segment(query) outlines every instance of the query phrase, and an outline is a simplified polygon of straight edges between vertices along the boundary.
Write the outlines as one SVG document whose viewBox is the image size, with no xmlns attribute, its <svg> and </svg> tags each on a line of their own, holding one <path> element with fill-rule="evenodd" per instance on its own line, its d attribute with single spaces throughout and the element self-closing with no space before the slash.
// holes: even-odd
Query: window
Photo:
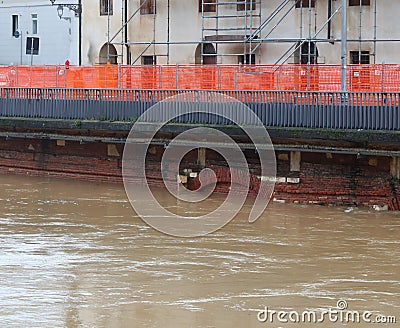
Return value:
<svg viewBox="0 0 400 328">
<path fill-rule="evenodd" d="M 26 54 L 29 55 L 38 55 L 39 53 L 39 38 L 37 37 L 27 37 L 26 46 Z"/>
<path fill-rule="evenodd" d="M 142 65 L 156 65 L 156 56 L 142 56 Z"/>
<path fill-rule="evenodd" d="M 113 15 L 113 0 L 100 0 L 100 15 Z"/>
<path fill-rule="evenodd" d="M 32 34 L 38 34 L 38 21 L 37 14 L 33 14 L 31 15 L 32 19 Z"/>
<path fill-rule="evenodd" d="M 318 62 L 318 57 L 319 55 L 317 46 L 315 42 L 304 42 L 298 50 L 299 50 L 298 59 L 299 57 L 299 63 L 302 64 L 317 64 Z"/>
<path fill-rule="evenodd" d="M 362 52 L 356 51 L 350 51 L 350 56 L 351 64 L 370 64 L 370 55 L 369 51 L 360 51 Z"/>
<path fill-rule="evenodd" d="M 296 4 L 295 7 L 298 8 L 302 7 L 304 8 L 308 8 L 310 5 L 313 9 L 315 6 L 315 0 L 296 0 Z"/>
<path fill-rule="evenodd" d="M 216 50 L 213 44 L 211 43 L 202 43 L 204 44 L 199 44 L 196 49 L 195 57 L 196 57 L 195 61 L 197 64 L 212 65 L 217 64 L 217 59 Z"/>
<path fill-rule="evenodd" d="M 370 0 L 349 0 L 349 6 L 360 6 L 360 1 L 362 6 L 363 5 L 369 6 L 370 4 Z"/>
<path fill-rule="evenodd" d="M 237 0 L 238 4 L 237 5 L 237 11 L 254 10 L 256 9 L 256 0 Z"/>
<path fill-rule="evenodd" d="M 12 36 L 16 36 L 15 35 L 18 30 L 18 15 L 12 15 Z"/>
<path fill-rule="evenodd" d="M 250 54 L 246 54 L 246 57 L 243 56 L 245 55 L 239 55 L 238 58 L 238 63 L 241 64 L 245 64 L 245 58 L 246 60 L 246 64 L 250 64 L 254 65 L 255 63 L 255 54 L 251 54 L 251 57 Z"/>
<path fill-rule="evenodd" d="M 199 0 L 199 12 L 216 12 L 216 0 Z"/>
<path fill-rule="evenodd" d="M 156 9 L 155 0 L 140 0 L 140 14 L 144 15 L 147 14 L 154 14 L 156 13 Z"/>
</svg>

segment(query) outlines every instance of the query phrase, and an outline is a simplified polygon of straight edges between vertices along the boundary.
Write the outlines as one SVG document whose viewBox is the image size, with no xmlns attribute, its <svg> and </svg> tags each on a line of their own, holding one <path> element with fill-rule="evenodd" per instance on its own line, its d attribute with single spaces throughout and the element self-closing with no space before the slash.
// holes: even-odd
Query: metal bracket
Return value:
<svg viewBox="0 0 400 328">
<path fill-rule="evenodd" d="M 55 4 L 55 0 L 50 0 L 51 3 L 53 7 L 53 5 L 57 5 L 63 7 L 65 7 L 73 11 L 74 11 L 75 15 L 79 16 L 82 12 L 82 5 L 80 4 L 67 4 L 63 3 L 59 4 Z"/>
</svg>

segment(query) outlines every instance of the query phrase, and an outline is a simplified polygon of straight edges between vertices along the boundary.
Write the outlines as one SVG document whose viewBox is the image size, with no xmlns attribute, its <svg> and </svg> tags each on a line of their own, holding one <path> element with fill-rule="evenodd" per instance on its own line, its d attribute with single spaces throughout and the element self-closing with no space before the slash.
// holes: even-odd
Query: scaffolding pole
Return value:
<svg viewBox="0 0 400 328">
<path fill-rule="evenodd" d="M 359 0 L 359 37 L 358 54 L 358 64 L 361 64 L 362 62 L 362 42 L 361 44 L 362 36 L 362 15 L 363 11 L 362 4 L 362 0 Z"/>
<path fill-rule="evenodd" d="M 110 63 L 110 0 L 107 0 L 107 63 Z"/>
<path fill-rule="evenodd" d="M 347 0 L 342 0 L 342 9 L 341 7 L 342 15 L 341 37 L 341 90 L 342 92 L 346 92 L 346 84 L 347 62 Z"/>
<path fill-rule="evenodd" d="M 373 44 L 374 50 L 374 64 L 376 64 L 376 60 L 377 42 L 377 0 L 375 0 L 374 3 L 374 34 L 373 38 L 374 40 Z"/>
</svg>

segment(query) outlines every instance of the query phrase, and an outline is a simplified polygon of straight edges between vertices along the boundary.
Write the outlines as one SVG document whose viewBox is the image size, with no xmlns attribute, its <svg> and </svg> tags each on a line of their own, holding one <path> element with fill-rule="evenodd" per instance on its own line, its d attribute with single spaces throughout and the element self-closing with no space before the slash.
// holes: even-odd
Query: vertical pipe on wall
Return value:
<svg viewBox="0 0 400 328">
<path fill-rule="evenodd" d="M 358 0 L 360 1 L 359 9 L 359 40 L 358 59 L 358 63 L 361 64 L 362 56 L 362 0 Z"/>
<path fill-rule="evenodd" d="M 246 38 L 248 26 L 248 13 L 247 8 L 248 0 L 246 0 L 244 6 L 245 13 L 244 22 L 245 27 L 244 36 L 245 34 L 244 41 Z M 247 61 L 248 61 L 246 57 L 246 42 L 244 42 L 243 45 L 243 64 L 248 64 Z"/>
<path fill-rule="evenodd" d="M 315 2 L 314 15 L 314 37 L 318 36 L 317 35 L 317 14 L 318 10 L 317 5 L 318 1 Z M 313 56 L 314 54 L 313 60 L 314 58 L 314 64 L 317 64 L 317 57 L 318 59 L 317 52 L 317 43 L 318 42 L 314 41 L 314 51 Z"/>
<path fill-rule="evenodd" d="M 250 46 L 250 52 L 248 49 L 247 43 L 246 41 L 249 35 L 251 35 L 253 27 L 253 12 L 252 8 L 253 4 L 253 1 L 257 1 L 255 0 L 250 0 L 249 2 L 247 24 L 245 28 L 245 39 L 244 37 L 245 43 L 244 41 L 245 45 L 246 54 L 248 58 L 248 64 L 250 64 L 252 63 L 251 58 L 251 53 L 250 55 L 251 47 L 252 46 Z M 251 42 L 250 40 L 250 45 L 251 45 Z"/>
<path fill-rule="evenodd" d="M 124 12 L 123 17 L 124 35 L 124 41 L 126 49 L 126 64 L 129 65 L 131 64 L 130 47 L 130 46 L 128 43 L 128 0 L 124 0 Z"/>
<path fill-rule="evenodd" d="M 311 7 L 311 0 L 308 0 L 308 48 L 307 53 L 308 51 L 307 60 L 307 64 L 311 64 L 311 32 L 312 28 L 311 23 L 312 14 Z"/>
<path fill-rule="evenodd" d="M 330 20 L 332 13 L 332 0 L 328 0 L 328 20 L 327 35 L 327 39 L 330 40 L 331 38 L 331 29 L 332 25 L 331 22 L 331 18 Z"/>
<path fill-rule="evenodd" d="M 157 1 L 154 1 L 153 18 L 153 66 L 155 63 L 156 57 L 156 17 L 157 5 Z"/>
<path fill-rule="evenodd" d="M 79 38 L 78 44 L 79 42 L 78 49 L 78 65 L 81 66 L 82 62 L 82 1 L 80 0 L 78 2 L 79 11 L 78 22 L 78 40 Z"/>
<path fill-rule="evenodd" d="M 23 62 L 23 35 L 22 28 L 19 30 L 21 30 L 20 39 L 21 37 L 20 48 L 20 63 L 22 66 Z M 79 50 L 80 48 L 80 44 L 79 45 Z M 80 40 L 78 41 L 80 42 Z"/>
<path fill-rule="evenodd" d="M 303 42 L 302 37 L 303 39 L 303 3 L 304 2 L 300 1 L 300 42 Z M 302 48 L 300 45 L 299 52 L 299 63 L 301 63 L 302 53 Z"/>
<path fill-rule="evenodd" d="M 342 0 L 342 6 L 341 11 L 342 9 L 341 38 L 341 90 L 342 92 L 346 92 L 346 83 L 347 61 L 347 0 Z"/>
<path fill-rule="evenodd" d="M 203 64 L 204 45 L 204 40 L 205 34 L 204 36 L 205 31 L 204 16 L 204 0 L 202 0 L 201 3 L 201 7 L 202 25 L 202 36 L 200 50 L 200 64 Z M 216 15 L 218 15 L 218 4 L 216 4 Z"/>
<path fill-rule="evenodd" d="M 107 0 L 107 63 L 111 62 L 110 61 L 110 0 Z"/>
<path fill-rule="evenodd" d="M 219 30 L 219 19 L 220 9 L 218 3 L 216 3 L 216 18 L 215 22 L 216 34 L 216 39 L 218 40 Z M 219 49 L 218 48 L 219 42 L 217 41 L 215 44 L 215 51 L 217 55 L 219 53 Z M 217 58 L 217 63 L 218 61 L 218 56 Z M 222 58 L 221 56 L 221 60 L 222 62 Z"/>
<path fill-rule="evenodd" d="M 259 23 L 257 29 L 257 31 L 260 27 L 262 23 L 262 12 L 263 14 L 262 7 L 262 3 L 260 0 L 259 8 L 259 12 L 258 10 L 259 16 Z M 255 46 L 257 50 L 257 46 L 258 48 L 258 63 L 261 64 L 261 55 L 262 57 L 261 50 L 261 45 L 258 44 Z M 259 38 L 260 40 L 261 38 L 261 31 L 260 29 Z"/>
<path fill-rule="evenodd" d="M 125 63 L 124 62 L 124 43 L 126 46 L 125 39 L 125 29 L 122 29 L 121 46 L 121 64 Z M 124 24 L 125 16 L 124 16 L 126 1 L 124 0 L 122 1 L 121 2 L 121 27 L 124 27 Z"/>
<path fill-rule="evenodd" d="M 167 64 L 169 64 L 170 50 L 170 0 L 168 0 L 167 5 L 168 9 L 167 7 Z"/>
<path fill-rule="evenodd" d="M 377 0 L 374 0 L 374 52 L 374 64 L 376 64 L 376 60 L 377 42 L 377 8 Z"/>
</svg>

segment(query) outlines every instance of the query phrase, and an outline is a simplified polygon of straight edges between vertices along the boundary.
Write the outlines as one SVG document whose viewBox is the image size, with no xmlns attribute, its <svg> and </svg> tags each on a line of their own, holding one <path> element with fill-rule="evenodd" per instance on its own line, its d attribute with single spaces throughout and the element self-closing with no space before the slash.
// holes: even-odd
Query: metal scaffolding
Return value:
<svg viewBox="0 0 400 328">
<path fill-rule="evenodd" d="M 373 12 L 373 35 L 367 39 L 363 32 L 363 17 L 366 13 L 364 0 L 342 1 L 327 0 L 327 16 L 322 19 L 318 16 L 322 13 L 321 3 L 316 0 L 281 0 L 276 2 L 276 6 L 267 14 L 262 13 L 263 2 L 259 0 L 199 0 L 199 11 L 201 15 L 201 40 L 174 41 L 170 34 L 171 12 L 171 5 L 170 0 L 141 0 L 138 6 L 132 7 L 130 0 L 122 0 L 122 27 L 112 35 L 108 23 L 108 44 L 121 45 L 121 63 L 135 64 L 145 55 L 152 54 L 153 58 L 160 56 L 166 57 L 166 63 L 170 63 L 171 48 L 183 44 L 191 45 L 201 43 L 200 56 L 196 57 L 196 64 L 215 64 L 224 63 L 223 57 L 234 56 L 238 58 L 237 63 L 250 64 L 261 64 L 261 52 L 265 44 L 289 43 L 289 46 L 275 62 L 277 64 L 292 62 L 302 64 L 314 64 L 319 63 L 318 45 L 322 43 L 329 43 L 334 44 L 335 42 L 358 43 L 358 63 L 362 63 L 363 55 L 363 43 L 370 42 L 374 49 L 368 55 L 376 62 L 377 41 L 383 41 L 377 39 L 377 0 L 372 5 L 368 0 L 368 6 Z M 342 40 L 343 36 L 334 38 L 331 32 L 333 18 L 340 13 L 344 16 L 348 5 L 359 6 L 358 38 Z M 152 19 L 152 37 L 145 41 L 135 41 L 128 30 L 128 26 L 136 16 L 140 15 L 149 3 L 154 7 L 150 15 Z M 298 32 L 293 31 L 294 36 L 288 38 L 275 36 L 278 28 L 293 16 L 299 19 Z M 167 12 L 167 20 L 165 26 L 161 30 L 166 32 L 162 37 L 158 36 L 156 5 Z M 133 46 L 141 50 L 131 59 L 131 52 Z M 116 41 L 119 34 L 122 41 Z M 328 35 L 322 35 L 326 30 Z"/>
<path fill-rule="evenodd" d="M 252 59 L 257 49 L 261 50 L 258 46 L 260 37 L 260 28 L 262 21 L 262 11 L 261 13 L 262 4 L 260 0 L 217 1 L 215 0 L 201 0 L 202 34 L 202 41 L 201 54 L 202 62 L 207 61 L 205 57 L 209 56 L 218 58 L 226 56 L 237 56 L 243 64 L 254 64 L 256 58 Z M 218 49 L 221 42 L 225 42 L 236 41 L 243 42 L 242 51 L 234 53 L 219 52 Z M 215 44 L 215 54 L 206 53 L 204 45 L 211 42 Z M 236 6 L 235 10 L 231 9 Z M 258 52 L 260 57 L 260 51 Z"/>
<path fill-rule="evenodd" d="M 163 56 L 167 58 L 167 63 L 169 63 L 170 45 L 170 0 L 166 0 L 167 4 L 167 42 L 157 42 L 156 36 L 157 6 L 157 0 L 141 0 L 139 6 L 134 8 L 131 14 L 129 14 L 128 0 L 121 0 L 122 5 L 121 12 L 123 13 L 122 18 L 122 26 L 118 31 L 111 36 L 109 25 L 108 26 L 108 44 L 121 45 L 126 47 L 126 64 L 130 65 L 136 64 L 140 60 L 142 56 L 152 50 L 153 64 L 157 56 Z M 129 23 L 136 17 L 147 9 L 151 8 L 150 12 L 146 12 L 146 15 L 151 15 L 152 19 L 152 39 L 144 42 L 129 41 L 128 30 Z M 141 45 L 143 48 L 139 55 L 132 59 L 131 56 L 131 45 Z M 166 53 L 157 53 L 156 44 L 161 44 L 166 45 L 167 50 Z M 122 34 L 123 41 L 119 42 L 115 40 L 119 34 Z M 121 52 L 122 62 L 124 57 L 122 50 Z M 108 14 L 108 21 L 110 18 L 110 11 Z"/>
</svg>

